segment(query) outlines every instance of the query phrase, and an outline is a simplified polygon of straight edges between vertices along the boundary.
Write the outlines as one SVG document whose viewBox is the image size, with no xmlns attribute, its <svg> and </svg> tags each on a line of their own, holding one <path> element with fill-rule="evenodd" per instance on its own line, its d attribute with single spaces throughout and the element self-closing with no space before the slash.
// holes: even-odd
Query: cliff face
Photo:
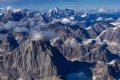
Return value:
<svg viewBox="0 0 120 80">
<path fill-rule="evenodd" d="M 62 75 L 64 70 L 66 74 L 67 73 L 69 72 L 67 66 L 67 60 L 59 53 L 60 52 L 55 50 L 57 49 L 52 48 L 49 42 L 37 41 L 35 41 L 27 40 L 27 42 L 10 53 L 9 53 L 5 55 L 1 56 L 1 60 L 0 63 L 1 63 L 0 70 L 1 75 L 1 80 L 14 80 L 18 79 L 29 80 L 39 79 L 46 80 L 56 80 L 60 73 Z M 64 65 L 65 67 L 62 66 Z M 60 70 L 61 67 L 61 72 Z"/>
<path fill-rule="evenodd" d="M 75 46 L 70 46 L 64 47 L 66 46 L 60 47 L 53 47 L 51 46 L 49 41 L 33 41 L 28 38 L 28 40 L 22 45 L 17 48 L 11 52 L 0 56 L 0 80 L 71 80 L 72 77 L 75 80 L 79 79 L 77 78 L 84 80 L 99 80 L 102 78 L 103 80 L 108 79 L 112 80 L 120 75 L 114 76 L 110 74 L 113 73 L 115 68 L 115 71 L 117 66 L 119 69 L 119 64 L 118 62 L 114 63 L 111 65 L 105 63 L 108 63 L 114 59 L 119 58 L 118 56 L 113 55 L 105 49 L 100 47 L 95 47 L 95 45 L 90 47 L 91 46 L 79 46 L 81 45 Z M 105 72 L 103 76 L 103 73 L 101 71 L 102 70 Z M 113 64 L 117 64 L 116 66 L 112 66 Z M 112 56 L 110 57 L 108 59 L 108 56 Z M 74 47 L 78 47 L 77 49 Z M 105 50 L 100 50 L 103 49 Z M 95 57 L 98 56 L 100 57 Z M 112 71 L 110 70 L 113 69 Z"/>
</svg>

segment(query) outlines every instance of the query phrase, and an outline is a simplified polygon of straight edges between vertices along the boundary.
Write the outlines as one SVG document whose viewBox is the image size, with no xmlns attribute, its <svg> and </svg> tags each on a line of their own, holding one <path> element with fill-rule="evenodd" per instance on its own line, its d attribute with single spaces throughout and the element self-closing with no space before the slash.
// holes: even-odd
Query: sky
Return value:
<svg viewBox="0 0 120 80">
<path fill-rule="evenodd" d="M 17 8 L 23 8 L 25 7 L 36 10 L 41 9 L 47 10 L 52 9 L 55 7 L 59 7 L 61 9 L 65 8 L 78 9 L 88 9 L 99 8 L 112 9 L 110 8 L 114 9 L 118 9 L 120 8 L 119 4 L 120 6 L 120 0 L 0 0 L 0 8 L 7 7 L 7 6 L 11 6 Z"/>
</svg>

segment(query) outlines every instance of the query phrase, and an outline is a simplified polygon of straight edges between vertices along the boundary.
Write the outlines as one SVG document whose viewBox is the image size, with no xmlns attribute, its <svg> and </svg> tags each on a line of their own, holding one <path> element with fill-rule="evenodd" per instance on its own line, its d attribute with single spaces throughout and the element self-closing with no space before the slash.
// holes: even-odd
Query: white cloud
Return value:
<svg viewBox="0 0 120 80">
<path fill-rule="evenodd" d="M 107 21 L 111 20 L 115 20 L 112 18 L 106 18 L 105 20 Z"/>
<path fill-rule="evenodd" d="M 32 38 L 31 36 L 32 40 L 36 40 L 34 41 L 39 40 L 49 40 L 54 38 L 58 36 L 57 34 L 51 31 L 41 31 L 39 32 L 35 31 L 30 34 L 32 34 Z"/>
<path fill-rule="evenodd" d="M 120 22 L 120 16 L 116 21 L 116 22 Z"/>
<path fill-rule="evenodd" d="M 33 33 L 32 31 L 32 38 L 31 36 L 32 40 L 36 40 L 34 41 L 39 40 L 43 40 L 43 34 L 42 36 L 41 32 L 38 32 L 34 31 Z"/>
<path fill-rule="evenodd" d="M 9 21 L 5 24 L 4 24 L 3 28 L 6 29 L 11 29 L 17 26 L 18 24 L 18 22 L 10 21 Z"/>
<path fill-rule="evenodd" d="M 35 25 L 35 21 L 31 20 L 33 21 L 30 21 L 29 27 L 30 25 L 31 27 Z"/>
<path fill-rule="evenodd" d="M 26 21 L 21 21 L 23 22 L 19 22 L 19 26 L 23 26 L 27 27 L 28 26 L 28 22 Z"/>
<path fill-rule="evenodd" d="M 55 23 L 56 22 L 61 22 L 61 19 L 55 19 L 55 18 L 51 21 Z"/>
<path fill-rule="evenodd" d="M 71 23 L 71 20 L 67 18 L 64 18 L 60 21 L 65 24 Z"/>
<path fill-rule="evenodd" d="M 72 16 L 68 19 L 73 20 L 74 20 L 74 17 Z"/>
<path fill-rule="evenodd" d="M 70 21 L 72 22 L 69 24 L 74 25 L 78 22 L 76 21 Z"/>
<path fill-rule="evenodd" d="M 0 40 L 6 38 L 6 36 L 4 34 L 0 34 Z"/>
<path fill-rule="evenodd" d="M 30 32 L 39 31 L 40 31 L 40 25 L 37 25 L 33 27 L 30 27 Z"/>
<path fill-rule="evenodd" d="M 24 27 L 16 27 L 12 30 L 15 32 L 28 32 L 28 28 Z"/>
<path fill-rule="evenodd" d="M 99 17 L 95 20 L 98 21 L 102 21 L 104 19 L 101 17 Z"/>
<path fill-rule="evenodd" d="M 64 24 L 69 24 L 73 25 L 77 23 L 77 21 L 74 21 L 74 17 L 69 17 L 69 19 L 67 18 L 59 19 L 55 19 L 55 17 L 52 21 L 53 23 L 58 22 L 60 22 Z"/>
<path fill-rule="evenodd" d="M 103 12 L 103 13 L 108 11 L 102 8 L 97 11 L 99 12 Z"/>
</svg>

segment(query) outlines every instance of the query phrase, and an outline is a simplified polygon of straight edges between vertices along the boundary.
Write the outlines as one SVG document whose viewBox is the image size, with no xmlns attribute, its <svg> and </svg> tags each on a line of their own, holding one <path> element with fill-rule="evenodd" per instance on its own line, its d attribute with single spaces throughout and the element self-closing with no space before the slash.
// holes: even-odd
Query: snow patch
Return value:
<svg viewBox="0 0 120 80">
<path fill-rule="evenodd" d="M 29 47 L 31 45 L 29 44 L 26 46 Z"/>
<path fill-rule="evenodd" d="M 117 27 L 112 28 L 113 30 L 113 32 L 119 28 Z"/>
<path fill-rule="evenodd" d="M 73 46 L 77 44 L 77 40 L 76 42 L 75 38 L 68 38 L 65 42 L 65 44 L 71 44 L 69 45 Z"/>
<path fill-rule="evenodd" d="M 96 80 L 97 77 L 95 76 L 93 76 L 93 80 Z"/>
<path fill-rule="evenodd" d="M 87 13 L 84 13 L 84 14 L 80 16 L 83 18 L 87 16 Z"/>
<path fill-rule="evenodd" d="M 107 31 L 108 30 L 105 30 L 101 32 L 101 34 L 95 39 L 99 39 L 101 35 Z"/>
<path fill-rule="evenodd" d="M 52 46 L 59 38 L 60 37 L 58 37 L 50 40 Z"/>
<path fill-rule="evenodd" d="M 5 54 L 10 54 L 14 51 L 7 53 Z"/>
<path fill-rule="evenodd" d="M 19 12 L 22 10 L 20 9 L 13 9 L 13 11 L 14 13 Z"/>
<path fill-rule="evenodd" d="M 115 30 L 119 28 L 117 27 L 113 27 L 115 28 L 111 28 Z"/>
<path fill-rule="evenodd" d="M 110 61 L 112 62 L 106 63 L 111 65 L 115 63 L 115 60 Z"/>
<path fill-rule="evenodd" d="M 81 42 L 85 45 L 92 43 L 93 40 L 96 40 L 94 39 L 88 39 L 88 40 Z"/>
<path fill-rule="evenodd" d="M 84 29 L 87 29 L 85 30 L 91 29 L 91 26 L 88 27 Z"/>
<path fill-rule="evenodd" d="M 117 27 L 120 27 L 120 22 L 111 22 L 113 23 L 109 23 Z"/>
<path fill-rule="evenodd" d="M 119 44 L 115 42 L 110 42 L 107 40 L 102 41 L 104 42 L 111 46 L 115 46 Z"/>
</svg>

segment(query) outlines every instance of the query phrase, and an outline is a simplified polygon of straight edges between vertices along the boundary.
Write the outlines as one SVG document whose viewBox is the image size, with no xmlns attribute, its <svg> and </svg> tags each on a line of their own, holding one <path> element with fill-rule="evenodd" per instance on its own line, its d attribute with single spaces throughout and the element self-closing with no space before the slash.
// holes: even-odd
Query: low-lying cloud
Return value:
<svg viewBox="0 0 120 80">
<path fill-rule="evenodd" d="M 53 23 L 58 22 L 62 22 L 60 23 L 67 24 L 74 25 L 78 22 L 76 21 L 74 21 L 74 17 L 71 17 L 67 18 L 57 19 L 53 19 L 52 21 Z"/>
<path fill-rule="evenodd" d="M 0 40 L 4 39 L 5 38 L 7 37 L 3 34 L 0 34 Z"/>
<path fill-rule="evenodd" d="M 15 32 L 29 32 L 28 28 L 24 27 L 16 27 L 12 30 Z"/>
<path fill-rule="evenodd" d="M 8 30 L 18 26 L 18 22 L 10 21 L 9 21 L 5 24 L 4 24 L 3 28 Z"/>
<path fill-rule="evenodd" d="M 98 21 L 102 21 L 104 19 L 101 17 L 99 17 L 95 20 Z"/>
<path fill-rule="evenodd" d="M 102 8 L 97 11 L 101 13 L 106 13 L 108 11 Z"/>
<path fill-rule="evenodd" d="M 106 21 L 113 20 L 115 19 L 112 18 L 105 18 Z"/>
<path fill-rule="evenodd" d="M 62 23 L 67 24 L 71 23 L 71 20 L 67 18 L 63 18 L 61 21 Z"/>
<path fill-rule="evenodd" d="M 43 40 L 44 41 L 52 39 L 58 37 L 58 36 L 55 32 L 49 31 L 43 31 L 37 32 L 35 31 L 30 34 L 32 34 L 31 39 L 36 41 L 37 40 Z"/>
<path fill-rule="evenodd" d="M 35 19 L 28 19 L 30 20 L 22 21 L 22 20 L 19 22 L 12 21 L 8 21 L 7 23 L 0 22 L 0 30 L 6 29 L 7 30 L 14 32 L 19 32 L 17 33 L 22 32 L 24 32 L 32 35 L 31 38 L 33 40 L 44 40 L 44 41 L 52 39 L 58 37 L 58 35 L 54 32 L 53 31 L 48 29 L 48 24 L 40 22 L 35 21 Z M 69 23 L 72 21 L 70 19 L 64 18 L 63 21 L 63 23 Z M 0 39 L 6 38 L 5 37 L 5 36 L 1 34 L 0 35 Z M 73 22 L 72 24 L 74 24 Z"/>
<path fill-rule="evenodd" d="M 73 20 L 74 20 L 74 17 L 72 16 L 68 19 Z"/>
<path fill-rule="evenodd" d="M 120 22 L 120 16 L 116 21 L 116 22 Z"/>
</svg>

